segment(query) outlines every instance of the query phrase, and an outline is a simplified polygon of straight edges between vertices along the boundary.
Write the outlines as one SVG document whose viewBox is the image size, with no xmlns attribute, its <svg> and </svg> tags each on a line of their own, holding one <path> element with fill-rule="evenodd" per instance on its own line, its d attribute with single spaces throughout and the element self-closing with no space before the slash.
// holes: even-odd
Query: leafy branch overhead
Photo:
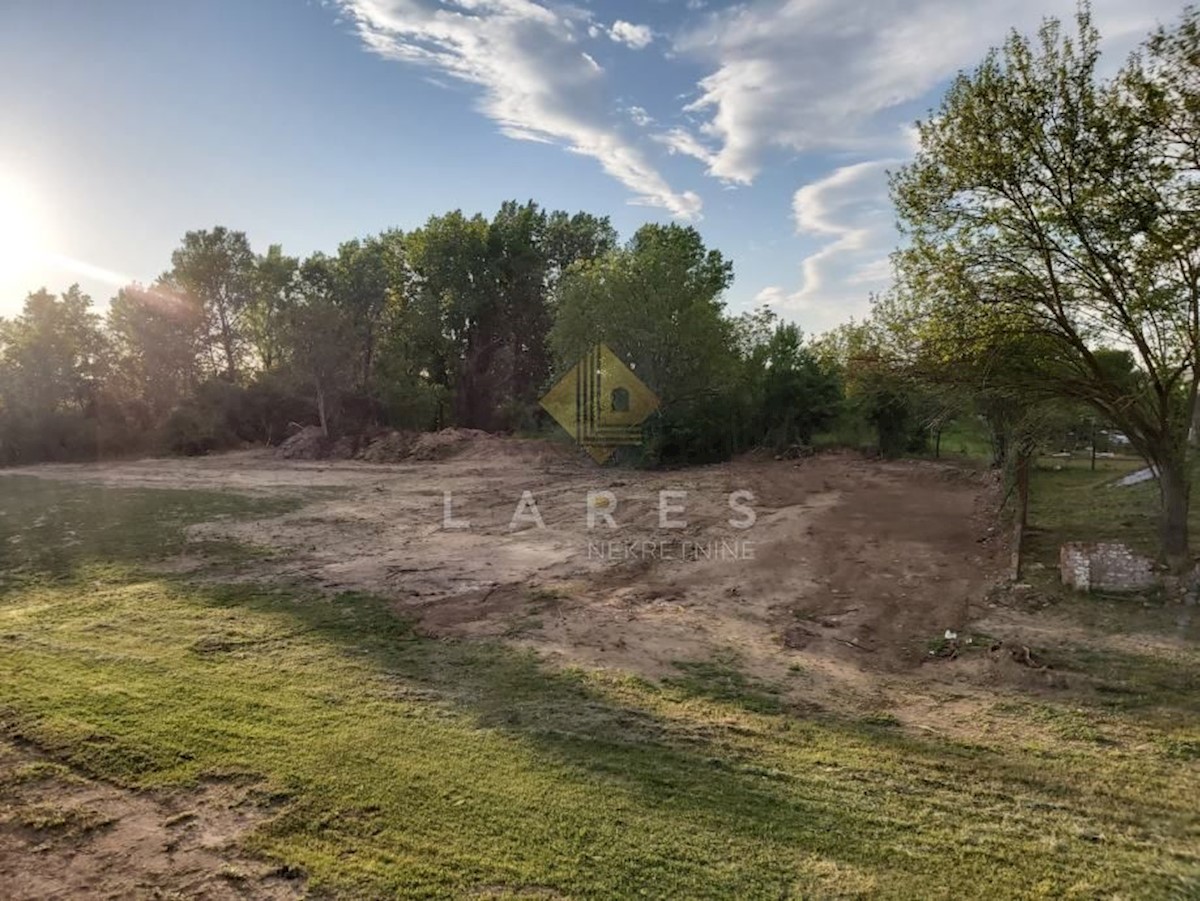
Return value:
<svg viewBox="0 0 1200 901">
<path fill-rule="evenodd" d="M 914 160 L 892 176 L 892 191 L 907 244 L 896 256 L 905 316 L 930 361 L 971 373 L 979 384 L 1014 391 L 1029 402 L 1048 397 L 1085 402 L 1118 427 L 1159 471 L 1164 507 L 1162 543 L 1167 556 L 1179 559 L 1187 553 L 1188 457 L 1200 369 L 1200 213 L 1196 143 L 1197 12 L 1189 9 L 1180 28 L 1161 32 L 1112 79 L 1099 76 L 1100 38 L 1085 7 L 1071 31 L 1049 20 L 1032 40 L 1017 33 L 951 86 L 938 113 L 919 125 L 920 148 Z"/>
</svg>

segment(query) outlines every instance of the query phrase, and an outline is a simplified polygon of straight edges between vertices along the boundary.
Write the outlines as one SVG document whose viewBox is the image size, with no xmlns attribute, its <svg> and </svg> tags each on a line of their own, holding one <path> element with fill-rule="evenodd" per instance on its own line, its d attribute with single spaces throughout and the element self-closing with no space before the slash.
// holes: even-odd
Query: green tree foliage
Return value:
<svg viewBox="0 0 1200 901">
<path fill-rule="evenodd" d="M 1153 64 L 1135 59 L 1118 78 L 1106 82 L 1097 75 L 1099 38 L 1085 9 L 1073 35 L 1049 20 L 1033 42 L 1017 34 L 952 86 L 936 116 L 919 126 L 920 152 L 893 178 L 893 194 L 909 243 L 898 259 L 905 287 L 920 306 L 926 337 L 947 359 L 977 365 L 996 347 L 1024 347 L 1019 364 L 994 369 L 1006 388 L 1024 398 L 1057 397 L 1087 403 L 1120 428 L 1159 472 L 1164 511 L 1161 540 L 1165 557 L 1181 563 L 1187 555 L 1188 445 L 1200 369 L 1200 226 L 1195 162 L 1180 131 L 1191 121 L 1178 110 L 1195 109 L 1194 81 L 1178 77 L 1179 67 L 1195 63 L 1194 12 L 1182 30 L 1164 33 L 1151 44 Z M 1143 379 L 1116 377 L 1096 354 L 1101 347 L 1129 348 Z"/>
<path fill-rule="evenodd" d="M 361 309 L 352 304 L 340 303 L 337 291 L 338 263 L 322 257 L 308 259 L 302 268 L 299 302 L 289 308 L 285 329 L 286 340 L 290 350 L 288 363 L 296 386 L 309 392 L 313 400 L 322 432 L 328 437 L 331 433 L 331 420 L 336 418 L 343 395 L 361 374 Z"/>
<path fill-rule="evenodd" d="M 770 310 L 762 310 L 742 318 L 740 344 L 746 376 L 751 392 L 749 401 L 756 414 L 749 437 L 755 442 L 761 441 L 779 451 L 784 451 L 796 445 L 811 445 L 815 434 L 833 425 L 842 409 L 843 395 L 840 375 L 835 368 L 822 365 L 812 348 L 805 344 L 802 332 L 793 324 L 779 322 Z"/>
<path fill-rule="evenodd" d="M 725 458 L 747 444 L 757 415 L 749 396 L 753 389 L 746 372 L 751 360 L 761 367 L 773 351 L 786 358 L 782 342 L 761 350 L 754 346 L 753 328 L 726 317 L 722 295 L 732 279 L 732 265 L 717 251 L 707 249 L 695 229 L 676 225 L 643 225 L 627 245 L 569 268 L 559 286 L 550 341 L 561 372 L 572 365 L 593 345 L 603 342 L 613 349 L 660 398 L 662 412 L 650 422 L 648 454 L 654 461 L 691 462 Z M 775 381 L 764 379 L 757 387 L 762 395 L 769 389 L 786 394 L 786 375 Z M 798 357 L 787 361 L 787 366 L 799 365 Z"/>
<path fill-rule="evenodd" d="M 698 462 L 724 458 L 762 441 L 782 446 L 810 441 L 815 431 L 831 420 L 841 395 L 835 377 L 816 363 L 795 326 L 777 325 L 768 312 L 737 319 L 726 317 L 723 295 L 733 276 L 732 266 L 718 251 L 708 250 L 695 229 L 678 226 L 643 226 L 625 246 L 569 268 L 559 286 L 550 341 L 560 371 L 565 371 L 596 343 L 606 342 L 660 398 L 660 414 L 648 424 L 648 457 L 656 462 Z"/>
<path fill-rule="evenodd" d="M 284 255 L 280 245 L 270 245 L 267 254 L 256 259 L 253 283 L 253 292 L 244 313 L 246 337 L 257 358 L 257 362 L 265 372 L 272 370 L 283 361 L 286 346 L 283 337 L 287 312 L 293 303 L 300 262 L 295 258 Z"/>
<path fill-rule="evenodd" d="M 201 306 L 204 316 L 203 340 L 206 360 L 213 373 L 219 372 L 232 381 L 237 380 L 247 352 L 246 313 L 252 308 L 257 288 L 256 260 L 245 234 L 218 226 L 211 230 L 191 231 L 185 234 L 182 244 L 172 255 L 172 269 L 163 280 Z"/>
<path fill-rule="evenodd" d="M 21 315 L 0 325 L 0 364 L 3 368 L 6 404 L 31 410 L 62 411 L 83 411 L 93 403 L 103 375 L 105 360 L 105 341 L 98 316 L 91 311 L 92 300 L 75 286 L 57 298 L 44 290 L 28 295 Z"/>
<path fill-rule="evenodd" d="M 0 460 L 11 463 L 40 459 L 59 460 L 95 455 L 98 439 L 94 416 L 101 403 L 101 392 L 108 366 L 107 343 L 97 315 L 91 311 L 91 299 L 74 286 L 57 298 L 43 289 L 27 296 L 22 313 L 11 320 L 0 320 Z"/>
<path fill-rule="evenodd" d="M 553 317 L 549 301 L 562 274 L 575 262 L 595 258 L 615 246 L 615 234 L 608 220 L 587 214 L 545 213 L 535 203 L 506 202 L 490 221 L 456 212 L 432 218 L 408 238 L 408 257 L 413 283 L 397 314 L 416 340 L 400 351 L 411 356 L 410 368 L 425 373 L 455 398 L 454 418 L 463 425 L 484 428 L 529 427 L 550 371 L 550 353 L 545 340 Z"/>
<path fill-rule="evenodd" d="M 647 224 L 622 247 L 607 217 L 544 211 L 535 203 L 506 202 L 490 219 L 457 211 L 431 218 L 412 233 L 389 229 L 298 260 L 275 244 L 256 256 L 243 233 L 222 227 L 186 233 L 169 269 L 153 286 L 129 285 L 113 297 L 103 327 L 75 288 L 58 300 L 43 292 L 31 296 L 24 315 L 3 327 L 0 403 L 7 428 L 4 460 L 19 461 L 158 447 L 192 455 L 248 442 L 278 442 L 297 426 L 318 424 L 328 437 L 363 434 L 379 427 L 426 429 L 455 425 L 501 430 L 535 430 L 549 425 L 537 402 L 560 372 L 598 342 L 607 342 L 627 359 L 662 398 L 662 411 L 647 425 L 647 460 L 668 463 L 721 459 L 762 442 L 780 449 L 808 442 L 835 417 L 841 399 L 839 374 L 819 361 L 799 331 L 765 311 L 735 319 L 726 314 L 723 298 L 733 267 L 692 228 Z M 62 433 L 48 418 L 64 416 L 82 431 L 67 444 L 14 438 Z"/>
<path fill-rule="evenodd" d="M 865 322 L 849 322 L 823 335 L 814 348 L 817 359 L 839 374 L 844 393 L 844 402 L 841 409 L 841 432 L 851 438 L 865 430 L 870 434 L 863 442 L 887 457 L 925 450 L 930 433 L 946 416 L 946 408 L 915 366 L 906 357 L 904 349 L 897 340 L 897 332 L 887 327 L 888 320 L 880 313 L 880 306 L 877 302 L 872 317 Z"/>
<path fill-rule="evenodd" d="M 113 388 L 120 396 L 145 407 L 145 422 L 161 422 L 172 409 L 188 397 L 201 381 L 204 313 L 202 307 L 191 297 L 176 293 L 163 283 L 148 288 L 136 285 L 121 289 L 110 303 L 107 318 L 107 331 L 111 341 L 113 354 Z"/>
</svg>

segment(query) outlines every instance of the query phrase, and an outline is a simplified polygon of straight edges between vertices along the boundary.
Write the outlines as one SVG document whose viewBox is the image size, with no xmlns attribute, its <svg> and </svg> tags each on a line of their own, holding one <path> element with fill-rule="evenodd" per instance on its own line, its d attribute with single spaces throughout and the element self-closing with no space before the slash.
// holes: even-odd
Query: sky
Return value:
<svg viewBox="0 0 1200 901">
<path fill-rule="evenodd" d="M 889 285 L 888 255 L 898 242 L 886 176 L 913 155 L 913 122 L 930 114 L 956 72 L 973 66 L 1014 27 L 1030 33 L 1046 15 L 1073 16 L 1074 0 L 560 0 L 0 0 L 0 315 L 16 314 L 28 290 L 81 284 L 101 310 L 122 283 L 159 276 L 185 231 L 219 224 L 245 231 L 258 252 L 275 243 L 300 256 L 391 227 L 416 228 L 435 213 L 458 209 L 491 215 L 504 199 L 535 200 L 544 207 L 609 215 L 624 238 L 646 221 L 689 223 L 734 263 L 735 281 L 726 299 L 733 313 L 766 304 L 813 334 L 868 311 L 870 295 Z M 1180 15 L 1180 0 L 1094 0 L 1094 16 L 1105 38 L 1105 64 L 1114 69 L 1149 30 Z"/>
</svg>

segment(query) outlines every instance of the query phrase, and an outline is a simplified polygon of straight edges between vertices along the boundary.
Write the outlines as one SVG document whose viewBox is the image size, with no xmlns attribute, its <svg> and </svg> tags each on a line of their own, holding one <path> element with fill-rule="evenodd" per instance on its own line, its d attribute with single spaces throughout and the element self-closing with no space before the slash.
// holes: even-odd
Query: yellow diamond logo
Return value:
<svg viewBox="0 0 1200 901">
<path fill-rule="evenodd" d="M 641 424 L 659 407 L 659 400 L 605 344 L 598 344 L 541 399 L 541 406 L 599 463 L 607 462 L 617 447 L 636 445 L 641 441 Z"/>
</svg>

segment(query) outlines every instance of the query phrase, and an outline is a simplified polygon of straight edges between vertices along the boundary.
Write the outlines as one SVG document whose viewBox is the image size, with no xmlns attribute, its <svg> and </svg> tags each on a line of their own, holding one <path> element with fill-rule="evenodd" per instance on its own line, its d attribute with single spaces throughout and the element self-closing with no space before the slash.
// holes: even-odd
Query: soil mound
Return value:
<svg viewBox="0 0 1200 901">
<path fill-rule="evenodd" d="M 358 456 L 362 461 L 379 464 L 400 462 L 408 458 L 419 437 L 417 433 L 393 430 L 388 431 L 368 442 Z"/>
<path fill-rule="evenodd" d="M 410 453 L 411 459 L 424 461 L 448 459 L 462 455 L 468 452 L 481 450 L 480 445 L 491 444 L 499 440 L 497 436 L 481 430 L 461 428 L 448 428 L 440 431 L 422 434 L 413 445 Z"/>
<path fill-rule="evenodd" d="M 501 458 L 546 463 L 577 457 L 574 445 L 531 439 L 509 438 L 477 429 L 451 428 L 425 433 L 400 430 L 390 430 L 347 436 L 335 440 L 323 435 L 319 427 L 309 425 L 286 440 L 274 451 L 278 458 L 293 460 L 357 460 L 374 464 L 442 461 L 459 458 L 485 460 Z"/>
<path fill-rule="evenodd" d="M 308 426 L 286 440 L 278 447 L 276 454 L 279 458 L 297 460 L 313 460 L 322 459 L 330 450 L 332 443 L 318 426 Z"/>
</svg>

